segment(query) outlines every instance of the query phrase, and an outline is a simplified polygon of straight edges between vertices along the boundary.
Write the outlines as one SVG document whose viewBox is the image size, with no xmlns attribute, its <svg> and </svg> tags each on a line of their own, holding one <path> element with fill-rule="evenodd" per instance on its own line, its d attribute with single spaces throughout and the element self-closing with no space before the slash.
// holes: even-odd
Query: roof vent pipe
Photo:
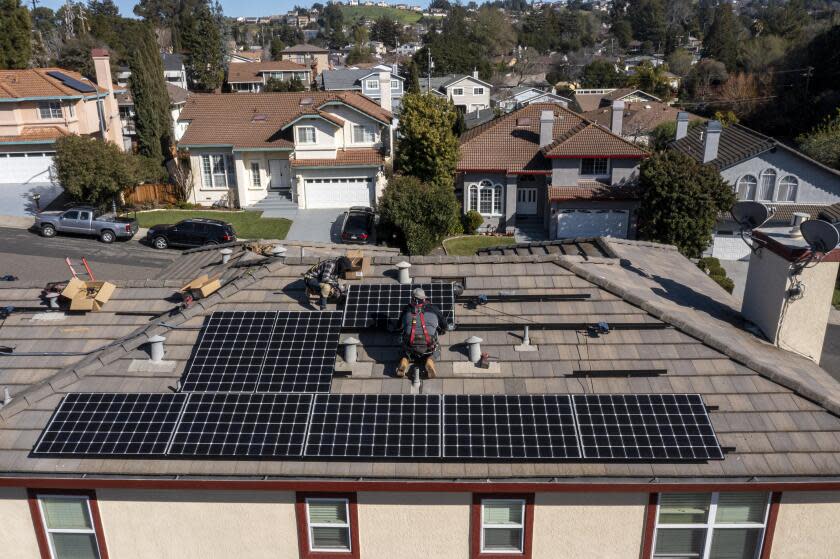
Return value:
<svg viewBox="0 0 840 559">
<path fill-rule="evenodd" d="M 157 335 L 150 338 L 149 342 L 151 361 L 155 363 L 160 363 L 163 359 L 165 351 L 164 344 L 166 338 L 160 335 Z"/>
<path fill-rule="evenodd" d="M 230 260 L 231 256 L 233 252 L 231 248 L 225 248 L 220 250 L 220 254 L 222 255 L 222 264 L 227 264 Z"/>
<path fill-rule="evenodd" d="M 398 280 L 401 285 L 406 285 L 411 283 L 412 279 L 409 271 L 411 264 L 405 261 L 402 261 L 396 264 L 396 268 L 398 269 Z"/>
<path fill-rule="evenodd" d="M 794 212 L 792 217 L 791 224 L 791 228 L 789 232 L 789 236 L 793 238 L 802 238 L 802 234 L 800 228 L 802 223 L 810 218 L 810 216 L 808 213 L 800 212 Z"/>
<path fill-rule="evenodd" d="M 284 259 L 286 255 L 287 248 L 281 245 L 275 245 L 271 251 L 271 255 L 276 258 Z"/>
<path fill-rule="evenodd" d="M 480 345 L 483 340 L 476 336 L 472 336 L 466 340 L 469 350 L 469 358 L 472 363 L 477 363 L 481 358 L 481 347 Z"/>
<path fill-rule="evenodd" d="M 45 295 L 50 309 L 60 309 L 59 305 L 58 298 L 61 294 L 57 292 L 50 292 Z"/>
<path fill-rule="evenodd" d="M 342 341 L 344 348 L 344 354 L 343 358 L 346 364 L 353 364 L 357 362 L 357 346 L 360 342 L 360 340 L 354 337 L 349 337 Z"/>
</svg>

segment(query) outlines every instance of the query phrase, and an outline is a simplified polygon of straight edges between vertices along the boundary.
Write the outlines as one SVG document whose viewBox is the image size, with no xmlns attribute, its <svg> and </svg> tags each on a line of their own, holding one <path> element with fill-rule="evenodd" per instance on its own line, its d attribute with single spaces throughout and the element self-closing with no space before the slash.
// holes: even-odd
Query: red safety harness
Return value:
<svg viewBox="0 0 840 559">
<path fill-rule="evenodd" d="M 418 315 L 427 350 L 433 349 L 432 341 L 427 329 L 423 311 L 423 304 L 412 305 L 412 321 L 409 339 L 410 346 L 414 347 L 415 341 Z"/>
</svg>

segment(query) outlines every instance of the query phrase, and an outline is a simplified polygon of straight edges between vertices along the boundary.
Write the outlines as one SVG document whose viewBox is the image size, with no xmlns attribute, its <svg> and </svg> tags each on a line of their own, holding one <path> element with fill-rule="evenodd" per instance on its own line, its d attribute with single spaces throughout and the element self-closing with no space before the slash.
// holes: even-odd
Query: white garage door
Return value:
<svg viewBox="0 0 840 559">
<path fill-rule="evenodd" d="M 713 238 L 712 256 L 721 260 L 749 260 L 750 252 L 749 248 L 739 235 L 735 234 L 715 234 Z"/>
<path fill-rule="evenodd" d="M 22 153 L 0 154 L 0 183 L 50 183 L 50 168 L 53 163 L 53 153 L 38 152 Z"/>
<path fill-rule="evenodd" d="M 588 210 L 560 209 L 556 217 L 556 226 L 555 239 L 586 237 L 609 236 L 620 238 L 626 238 L 628 232 L 629 216 L 629 210 Z"/>
<path fill-rule="evenodd" d="M 323 178 L 305 179 L 306 208 L 347 208 L 351 206 L 372 206 L 374 189 L 373 177 L 359 177 L 357 178 Z"/>
</svg>

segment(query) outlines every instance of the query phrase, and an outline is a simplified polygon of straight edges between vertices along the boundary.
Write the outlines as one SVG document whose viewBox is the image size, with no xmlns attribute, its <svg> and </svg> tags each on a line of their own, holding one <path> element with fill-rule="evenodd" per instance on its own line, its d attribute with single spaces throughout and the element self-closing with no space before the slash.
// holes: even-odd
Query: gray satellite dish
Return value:
<svg viewBox="0 0 840 559">
<path fill-rule="evenodd" d="M 829 252 L 835 248 L 840 244 L 840 233 L 836 227 L 830 223 L 819 219 L 810 219 L 801 223 L 800 230 L 804 238 L 814 252 L 825 253 Z"/>
<path fill-rule="evenodd" d="M 740 201 L 735 204 L 730 213 L 743 230 L 749 230 L 757 228 L 764 224 L 773 213 L 769 208 L 760 202 L 752 201 Z"/>
</svg>

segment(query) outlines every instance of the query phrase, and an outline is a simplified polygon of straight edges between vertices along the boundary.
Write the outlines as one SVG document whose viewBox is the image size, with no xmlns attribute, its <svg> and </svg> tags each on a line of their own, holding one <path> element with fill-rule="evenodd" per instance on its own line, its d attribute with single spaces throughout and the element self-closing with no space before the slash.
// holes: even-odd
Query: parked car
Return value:
<svg viewBox="0 0 840 559">
<path fill-rule="evenodd" d="M 358 244 L 375 243 L 377 216 L 371 207 L 356 206 L 350 208 L 345 212 L 341 232 L 341 239 L 343 243 Z"/>
<path fill-rule="evenodd" d="M 79 206 L 60 212 L 56 211 L 42 212 L 36 216 L 35 225 L 43 237 L 54 237 L 57 233 L 62 232 L 96 236 L 104 243 L 110 243 L 118 239 L 130 239 L 138 232 L 138 222 L 134 218 L 120 217 L 113 214 L 101 212 L 92 207 L 84 206 Z"/>
<path fill-rule="evenodd" d="M 169 224 L 155 225 L 148 230 L 146 239 L 154 248 L 165 249 L 170 246 L 192 247 L 213 244 L 221 244 L 236 241 L 236 235 L 232 225 L 220 220 L 200 218 L 194 218 L 181 221 L 173 225 Z"/>
</svg>

